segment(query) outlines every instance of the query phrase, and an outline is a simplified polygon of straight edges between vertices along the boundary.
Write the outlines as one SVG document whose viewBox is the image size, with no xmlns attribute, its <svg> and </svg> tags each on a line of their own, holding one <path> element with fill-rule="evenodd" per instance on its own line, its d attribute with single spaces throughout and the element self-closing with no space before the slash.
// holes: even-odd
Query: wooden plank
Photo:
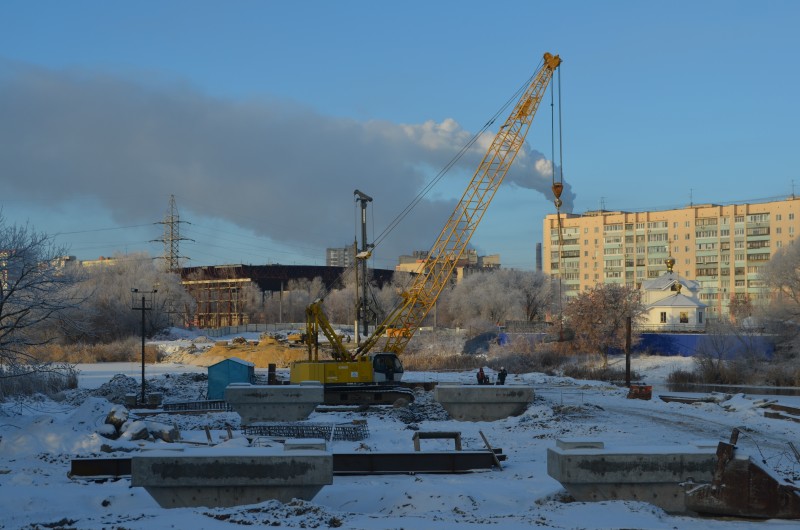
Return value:
<svg viewBox="0 0 800 530">
<path fill-rule="evenodd" d="M 503 469 L 499 459 L 498 459 L 496 454 L 493 448 L 489 443 L 483 432 L 479 430 L 479 433 L 483 440 L 486 446 L 489 450 L 493 458 L 495 463 L 500 470 L 502 470 Z"/>
</svg>

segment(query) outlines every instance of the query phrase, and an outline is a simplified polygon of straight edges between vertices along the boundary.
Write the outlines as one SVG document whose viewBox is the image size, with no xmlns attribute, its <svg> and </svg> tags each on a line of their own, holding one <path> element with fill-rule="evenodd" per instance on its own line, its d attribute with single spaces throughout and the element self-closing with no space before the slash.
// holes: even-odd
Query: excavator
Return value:
<svg viewBox="0 0 800 530">
<path fill-rule="evenodd" d="M 343 403 L 395 403 L 398 399 L 413 400 L 413 394 L 399 385 L 404 371 L 399 356 L 435 304 L 467 247 L 486 210 L 520 150 L 548 85 L 561 62 L 560 56 L 544 53 L 542 66 L 537 70 L 493 140 L 460 200 L 429 252 L 423 270 L 415 276 L 409 288 L 401 294 L 401 301 L 363 342 L 353 350 L 346 348 L 323 312 L 320 298 L 307 307 L 305 337 L 309 353 L 308 360 L 292 363 L 289 380 L 295 385 L 305 381 L 317 381 L 325 384 L 325 404 Z M 331 359 L 320 360 L 318 338 L 320 331 L 328 339 Z M 381 352 L 371 351 L 383 338 L 385 343 Z"/>
</svg>

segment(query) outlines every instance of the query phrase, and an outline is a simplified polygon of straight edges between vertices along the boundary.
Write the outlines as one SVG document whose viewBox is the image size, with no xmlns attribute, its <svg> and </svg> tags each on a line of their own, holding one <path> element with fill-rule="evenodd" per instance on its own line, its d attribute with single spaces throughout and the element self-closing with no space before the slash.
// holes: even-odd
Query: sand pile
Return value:
<svg viewBox="0 0 800 530">
<path fill-rule="evenodd" d="M 242 344 L 217 343 L 207 351 L 192 355 L 191 359 L 183 358 L 181 361 L 199 366 L 209 366 L 231 357 L 236 357 L 243 360 L 254 363 L 256 368 L 268 368 L 268 364 L 274 364 L 279 368 L 288 368 L 291 362 L 307 359 L 307 349 L 299 347 L 291 347 L 287 344 L 282 344 L 275 341 L 261 341 L 257 344 L 250 342 Z"/>
</svg>

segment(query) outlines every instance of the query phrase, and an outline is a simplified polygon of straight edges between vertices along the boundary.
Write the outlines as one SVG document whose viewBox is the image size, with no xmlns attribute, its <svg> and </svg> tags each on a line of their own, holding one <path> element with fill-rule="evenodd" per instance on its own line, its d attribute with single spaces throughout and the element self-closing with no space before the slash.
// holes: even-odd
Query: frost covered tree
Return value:
<svg viewBox="0 0 800 530">
<path fill-rule="evenodd" d="M 507 320 L 521 320 L 529 322 L 543 321 L 547 313 L 552 309 L 555 293 L 551 280 L 539 272 L 521 271 L 500 269 L 475 273 L 467 276 L 446 295 L 446 304 L 449 315 L 455 325 L 488 328 Z"/>
<path fill-rule="evenodd" d="M 800 351 L 800 245 L 795 242 L 778 250 L 764 267 L 761 273 L 761 278 L 772 293 L 771 301 L 763 308 L 763 315 L 766 327 L 776 339 L 776 344 L 780 352 L 792 358 Z"/>
<path fill-rule="evenodd" d="M 67 253 L 66 248 L 57 246 L 49 235 L 37 232 L 29 226 L 8 224 L 0 212 L 0 378 L 49 369 L 49 367 L 38 362 L 36 357 L 37 349 L 58 339 L 56 322 L 63 318 L 70 309 L 78 306 L 82 298 L 73 288 L 77 280 L 77 271 L 63 260 Z"/>
<path fill-rule="evenodd" d="M 156 290 L 154 294 L 145 294 L 147 302 L 152 302 L 152 309 L 145 312 L 145 334 L 151 335 L 174 323 L 182 323 L 194 313 L 195 302 L 181 284 L 179 275 L 165 271 L 147 253 L 117 255 L 102 265 L 96 266 L 86 271 L 85 276 L 78 289 L 85 301 L 75 310 L 70 312 L 70 326 L 65 328 L 65 333 L 72 342 L 108 342 L 138 335 L 141 331 L 141 313 L 132 309 L 141 305 L 141 295 L 131 295 L 132 288 L 144 293 Z"/>
</svg>

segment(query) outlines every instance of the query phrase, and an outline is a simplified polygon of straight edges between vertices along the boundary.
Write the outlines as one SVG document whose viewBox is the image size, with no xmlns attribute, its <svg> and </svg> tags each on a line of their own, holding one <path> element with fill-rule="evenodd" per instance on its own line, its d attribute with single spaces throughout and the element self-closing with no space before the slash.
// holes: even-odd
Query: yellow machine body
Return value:
<svg viewBox="0 0 800 530">
<path fill-rule="evenodd" d="M 299 361 L 292 364 L 290 371 L 290 382 L 295 385 L 303 381 L 317 381 L 327 384 L 374 383 L 373 365 L 372 360 L 366 356 L 349 361 L 339 360 L 329 360 Z"/>
</svg>

